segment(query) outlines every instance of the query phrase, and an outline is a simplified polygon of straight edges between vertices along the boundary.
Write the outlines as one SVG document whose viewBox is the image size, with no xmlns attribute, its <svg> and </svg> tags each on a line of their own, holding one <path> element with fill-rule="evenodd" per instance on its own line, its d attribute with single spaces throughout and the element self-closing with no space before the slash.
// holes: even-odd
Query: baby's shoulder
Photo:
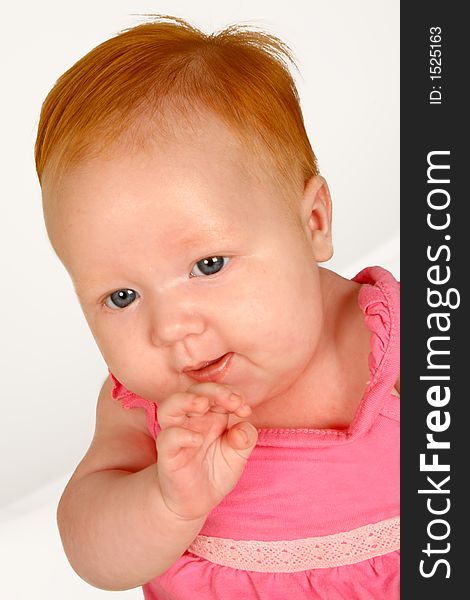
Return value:
<svg viewBox="0 0 470 600">
<path fill-rule="evenodd" d="M 112 397 L 114 384 L 108 377 L 101 388 L 97 404 L 95 430 L 92 442 L 89 449 L 75 471 L 71 480 L 78 480 L 91 473 L 104 470 L 117 469 L 132 472 L 139 471 L 156 462 L 156 449 L 154 441 L 148 434 L 145 417 L 140 411 L 123 411 L 119 405 Z"/>
</svg>

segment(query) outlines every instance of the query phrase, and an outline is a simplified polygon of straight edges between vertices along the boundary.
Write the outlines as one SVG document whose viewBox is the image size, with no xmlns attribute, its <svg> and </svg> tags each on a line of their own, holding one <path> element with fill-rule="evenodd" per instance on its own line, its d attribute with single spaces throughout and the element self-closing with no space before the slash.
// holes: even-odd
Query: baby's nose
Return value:
<svg viewBox="0 0 470 600">
<path fill-rule="evenodd" d="M 163 346 L 170 345 L 182 340 L 189 335 L 196 335 L 201 334 L 204 330 L 204 321 L 199 311 L 196 307 L 192 306 L 188 303 L 174 298 L 160 299 L 153 307 L 151 313 L 151 335 L 152 343 L 157 346 Z"/>
</svg>

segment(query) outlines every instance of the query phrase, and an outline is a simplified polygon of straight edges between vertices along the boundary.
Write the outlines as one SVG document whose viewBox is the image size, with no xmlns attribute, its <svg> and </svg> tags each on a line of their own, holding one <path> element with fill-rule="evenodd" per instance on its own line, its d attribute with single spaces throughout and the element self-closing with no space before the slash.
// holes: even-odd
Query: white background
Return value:
<svg viewBox="0 0 470 600">
<path fill-rule="evenodd" d="M 72 5 L 56 0 L 29 1 L 3 7 L 1 126 L 1 182 L 0 255 L 2 279 L 1 300 L 1 372 L 2 406 L 0 521 L 0 563 L 6 572 L 0 581 L 0 596 L 10 599 L 111 597 L 110 593 L 92 588 L 77 578 L 62 555 L 54 521 L 55 507 L 63 485 L 87 448 L 93 432 L 96 395 L 107 372 L 81 314 L 66 272 L 53 254 L 44 229 L 39 188 L 34 170 L 33 147 L 41 103 L 57 78 L 91 48 L 120 30 L 142 22 L 136 14 L 159 13 L 182 17 L 209 33 L 237 21 L 259 26 L 281 37 L 293 49 L 302 75 L 295 74 L 307 129 L 323 175 L 328 179 L 333 199 L 335 258 L 325 265 L 349 278 L 367 264 L 381 264 L 399 276 L 398 236 L 399 210 L 399 0 L 320 0 L 277 2 L 271 0 L 209 1 L 82 0 Z M 137 590 L 113 595 L 141 598 Z"/>
</svg>

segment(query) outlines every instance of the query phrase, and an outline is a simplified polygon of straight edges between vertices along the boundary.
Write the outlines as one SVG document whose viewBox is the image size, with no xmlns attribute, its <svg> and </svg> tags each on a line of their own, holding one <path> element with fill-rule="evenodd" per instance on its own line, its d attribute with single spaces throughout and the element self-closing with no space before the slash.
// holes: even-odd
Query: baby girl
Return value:
<svg viewBox="0 0 470 600">
<path fill-rule="evenodd" d="M 206 35 L 178 18 L 157 18 L 104 42 L 71 67 L 58 81 L 43 104 L 36 146 L 36 165 L 43 193 L 45 222 L 52 245 L 71 277 L 86 319 L 110 372 L 98 398 L 95 438 L 62 494 L 57 521 L 68 560 L 79 575 L 91 584 L 110 591 L 142 586 L 147 599 L 385 599 L 398 598 L 399 305 L 398 284 L 390 273 L 379 267 L 366 268 L 350 281 L 319 265 L 332 257 L 331 198 L 306 135 L 295 85 L 288 69 L 289 51 L 277 37 L 235 25 L 216 35 Z"/>
</svg>

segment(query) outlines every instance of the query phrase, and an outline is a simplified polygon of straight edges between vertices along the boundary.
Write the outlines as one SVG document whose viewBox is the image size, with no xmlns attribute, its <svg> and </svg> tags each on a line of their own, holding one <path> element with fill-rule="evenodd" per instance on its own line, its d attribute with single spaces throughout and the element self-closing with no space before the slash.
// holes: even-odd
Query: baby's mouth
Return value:
<svg viewBox="0 0 470 600">
<path fill-rule="evenodd" d="M 200 370 L 205 368 L 210 365 L 214 364 L 220 361 L 225 355 L 223 355 L 213 360 L 203 363 L 203 365 L 194 370 Z"/>
<path fill-rule="evenodd" d="M 212 381 L 219 381 L 223 378 L 231 363 L 233 352 L 229 352 L 213 360 L 200 363 L 183 371 L 191 378 L 201 382 Z"/>
</svg>

